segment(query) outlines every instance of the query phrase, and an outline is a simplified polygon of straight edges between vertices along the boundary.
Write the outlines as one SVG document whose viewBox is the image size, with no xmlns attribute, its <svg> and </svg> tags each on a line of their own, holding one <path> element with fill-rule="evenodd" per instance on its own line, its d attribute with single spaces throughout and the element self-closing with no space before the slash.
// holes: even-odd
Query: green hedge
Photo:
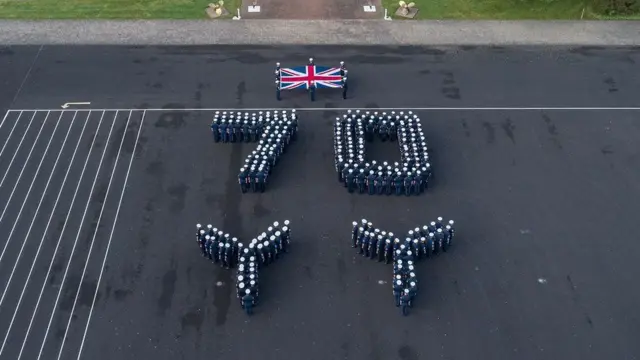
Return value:
<svg viewBox="0 0 640 360">
<path fill-rule="evenodd" d="M 593 9 L 598 13 L 609 16 L 615 16 L 634 15 L 640 13 L 640 0 L 594 0 Z"/>
</svg>

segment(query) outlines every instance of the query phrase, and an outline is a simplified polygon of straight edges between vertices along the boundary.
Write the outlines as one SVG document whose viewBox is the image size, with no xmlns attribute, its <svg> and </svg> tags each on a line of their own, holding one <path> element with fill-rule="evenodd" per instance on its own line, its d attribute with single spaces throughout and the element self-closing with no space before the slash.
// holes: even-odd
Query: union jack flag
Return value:
<svg viewBox="0 0 640 360">
<path fill-rule="evenodd" d="M 331 68 L 323 66 L 311 65 L 297 67 L 280 69 L 280 89 L 285 90 L 301 88 L 309 89 L 312 82 L 315 82 L 316 88 L 342 88 L 342 83 L 341 68 Z"/>
</svg>

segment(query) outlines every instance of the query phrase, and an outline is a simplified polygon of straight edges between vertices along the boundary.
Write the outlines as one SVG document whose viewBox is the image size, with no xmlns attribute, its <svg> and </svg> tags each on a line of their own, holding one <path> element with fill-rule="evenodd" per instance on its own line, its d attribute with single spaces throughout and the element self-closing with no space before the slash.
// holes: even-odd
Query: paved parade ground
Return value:
<svg viewBox="0 0 640 360">
<path fill-rule="evenodd" d="M 466 47 L 425 48 L 351 47 L 35 47 L 0 48 L 0 235 L 0 359 L 367 359 L 637 359 L 640 352 L 640 289 L 637 285 L 640 223 L 636 220 L 640 201 L 640 70 L 640 50 L 632 48 Z M 332 121 L 344 108 L 378 108 L 411 109 L 420 116 L 429 144 L 435 178 L 427 194 L 414 197 L 351 195 L 338 183 L 333 168 Z M 449 252 L 417 265 L 420 291 L 408 318 L 392 305 L 391 267 L 357 256 L 349 244 L 350 222 L 364 217 L 398 234 L 440 216 L 457 221 L 455 243 Z M 239 194 L 237 170 L 254 145 L 213 144 L 208 126 L 216 109 L 266 109 L 276 107 L 299 108 L 300 136 L 275 169 L 266 194 Z M 292 221 L 292 252 L 261 273 L 261 302 L 252 318 L 244 315 L 236 300 L 232 274 L 203 259 L 193 238 L 196 223 L 210 223 L 246 241 L 273 222 Z M 339 93 L 320 93 L 313 104 L 304 93 L 283 93 L 283 102 L 275 101 L 272 65 L 300 66 L 311 55 L 319 65 L 335 66 L 343 59 L 349 68 L 350 98 L 342 101 Z M 400 154 L 393 145 L 375 143 L 370 150 L 374 158 L 396 161 Z M 62 103 L 91 102 L 63 110 Z"/>
</svg>

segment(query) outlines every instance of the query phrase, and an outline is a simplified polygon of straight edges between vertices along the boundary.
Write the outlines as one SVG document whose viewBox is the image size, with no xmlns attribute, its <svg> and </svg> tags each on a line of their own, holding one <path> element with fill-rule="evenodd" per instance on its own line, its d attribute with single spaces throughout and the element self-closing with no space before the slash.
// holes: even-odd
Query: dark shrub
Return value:
<svg viewBox="0 0 640 360">
<path fill-rule="evenodd" d="M 598 13 L 605 14 L 603 15 L 617 16 L 639 14 L 640 12 L 640 0 L 594 0 L 594 10 Z"/>
</svg>

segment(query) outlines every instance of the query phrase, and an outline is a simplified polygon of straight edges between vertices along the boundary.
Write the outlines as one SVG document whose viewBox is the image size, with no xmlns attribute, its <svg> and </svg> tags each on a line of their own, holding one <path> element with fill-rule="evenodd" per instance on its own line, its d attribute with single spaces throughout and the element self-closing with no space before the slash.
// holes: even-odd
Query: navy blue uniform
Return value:
<svg viewBox="0 0 640 360">
<path fill-rule="evenodd" d="M 200 241 L 200 246 L 202 253 L 203 256 L 205 256 L 207 255 L 206 246 L 206 240 L 205 236 L 201 236 Z"/>
<path fill-rule="evenodd" d="M 420 193 L 420 194 L 424 192 L 426 183 L 425 174 L 423 173 L 421 173 L 416 175 L 416 181 L 418 188 L 418 193 Z"/>
<path fill-rule="evenodd" d="M 435 237 L 437 242 L 436 246 L 440 249 L 438 250 L 444 250 L 444 245 L 445 237 L 444 232 L 437 232 L 435 235 Z"/>
<path fill-rule="evenodd" d="M 395 301 L 397 307 L 400 306 L 400 300 L 402 293 L 402 286 L 394 283 L 393 290 Z"/>
<path fill-rule="evenodd" d="M 364 234 L 366 235 L 363 237 L 360 249 L 360 254 L 362 255 L 366 255 L 367 250 L 368 252 L 369 244 L 370 240 L 368 234 Z"/>
<path fill-rule="evenodd" d="M 402 175 L 396 175 L 396 176 L 394 179 L 394 184 L 396 195 L 401 195 L 402 193 L 403 187 L 403 183 L 404 179 L 403 179 Z"/>
<path fill-rule="evenodd" d="M 343 173 L 345 166 L 344 162 L 343 161 L 339 161 L 337 165 L 337 169 L 338 179 L 340 182 L 344 181 L 343 177 Z"/>
<path fill-rule="evenodd" d="M 376 188 L 376 193 L 380 196 L 383 192 L 385 185 L 384 177 L 382 175 L 378 175 L 376 178 L 375 182 Z"/>
<path fill-rule="evenodd" d="M 368 192 L 369 195 L 374 195 L 375 193 L 375 185 L 376 177 L 374 174 L 370 174 L 367 178 L 367 182 Z"/>
<path fill-rule="evenodd" d="M 266 191 L 265 190 L 265 185 L 266 177 L 263 171 L 259 171 L 256 173 L 256 177 L 255 179 L 257 191 L 262 192 Z"/>
<path fill-rule="evenodd" d="M 372 236 L 370 240 L 367 252 L 367 256 L 368 255 L 370 259 L 374 259 L 376 255 L 377 245 L 377 243 L 378 239 L 374 236 Z"/>
<path fill-rule="evenodd" d="M 242 126 L 241 136 L 242 140 L 246 143 L 250 142 L 251 139 L 250 134 L 249 128 L 249 124 L 245 122 Z"/>
<path fill-rule="evenodd" d="M 251 315 L 253 312 L 254 301 L 254 297 L 250 294 L 245 294 L 242 298 L 242 303 L 243 307 L 247 313 L 247 314 Z"/>
<path fill-rule="evenodd" d="M 219 126 L 219 132 L 221 136 L 222 142 L 227 143 L 229 140 L 228 132 L 228 128 L 227 124 L 223 122 Z"/>
<path fill-rule="evenodd" d="M 366 178 L 364 173 L 363 172 L 359 172 L 356 178 L 357 183 L 359 191 L 361 194 L 365 192 L 366 186 Z"/>
<path fill-rule="evenodd" d="M 347 187 L 347 183 L 344 181 L 346 178 L 349 172 L 350 168 L 344 166 L 341 173 L 341 179 L 344 183 L 344 186 Z"/>
<path fill-rule="evenodd" d="M 241 171 L 238 175 L 238 182 L 241 188 L 242 193 L 246 193 L 248 188 L 247 179 L 248 175 L 246 171 Z"/>
<path fill-rule="evenodd" d="M 369 122 L 365 127 L 365 138 L 367 142 L 369 142 L 373 141 L 374 126 L 372 122 Z"/>
<path fill-rule="evenodd" d="M 411 175 L 407 175 L 404 180 L 405 195 L 409 197 L 412 193 L 412 185 L 413 179 Z"/>
<path fill-rule="evenodd" d="M 389 126 L 389 140 L 391 141 L 395 141 L 397 138 L 397 128 L 394 122 L 391 122 Z"/>
<path fill-rule="evenodd" d="M 211 127 L 213 138 L 216 143 L 220 141 L 219 129 L 219 125 L 215 122 L 213 122 L 211 126 Z"/>
<path fill-rule="evenodd" d="M 384 259 L 386 264 L 389 264 L 391 261 L 393 257 L 393 248 L 391 240 L 390 242 L 385 242 L 384 255 Z"/>
<path fill-rule="evenodd" d="M 211 238 L 209 238 L 205 243 L 205 251 L 208 256 L 210 260 L 213 260 L 213 256 L 212 247 L 215 243 L 215 241 Z"/>
<path fill-rule="evenodd" d="M 253 142 L 257 142 L 258 141 L 258 137 L 256 124 L 252 122 L 250 126 L 249 124 L 248 134 L 249 132 L 249 141 Z"/>
<path fill-rule="evenodd" d="M 349 194 L 354 192 L 355 182 L 356 182 L 355 177 L 353 173 L 348 173 L 345 180 Z"/>
<path fill-rule="evenodd" d="M 377 239 L 377 248 L 376 250 L 377 254 L 378 262 L 382 262 L 384 260 L 385 252 L 385 238 L 383 237 Z"/>
<path fill-rule="evenodd" d="M 385 123 L 387 122 L 383 122 L 380 126 L 379 131 L 379 135 L 380 139 L 384 142 L 388 140 L 389 136 L 389 126 Z"/>
</svg>

